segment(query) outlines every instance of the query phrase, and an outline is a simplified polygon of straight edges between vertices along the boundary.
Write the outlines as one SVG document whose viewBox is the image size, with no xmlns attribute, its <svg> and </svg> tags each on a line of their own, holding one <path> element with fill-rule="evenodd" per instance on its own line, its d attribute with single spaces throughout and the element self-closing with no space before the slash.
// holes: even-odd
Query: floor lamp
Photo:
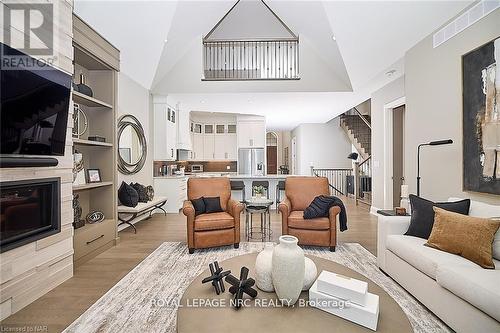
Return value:
<svg viewBox="0 0 500 333">
<path fill-rule="evenodd" d="M 420 172 L 420 148 L 423 146 L 436 146 L 441 145 L 452 144 L 454 140 L 448 139 L 446 140 L 432 141 L 428 143 L 419 144 L 418 146 L 417 157 L 417 196 L 420 196 L 420 179 L 421 181 Z"/>
</svg>

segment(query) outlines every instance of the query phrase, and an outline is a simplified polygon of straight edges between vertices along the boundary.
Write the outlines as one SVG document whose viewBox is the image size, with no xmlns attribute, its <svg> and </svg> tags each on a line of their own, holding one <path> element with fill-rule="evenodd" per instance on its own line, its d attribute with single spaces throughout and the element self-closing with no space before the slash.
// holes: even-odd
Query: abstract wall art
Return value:
<svg viewBox="0 0 500 333">
<path fill-rule="evenodd" d="M 500 194 L 500 37 L 466 54 L 462 58 L 463 90 L 463 190 L 485 193 Z"/>
</svg>

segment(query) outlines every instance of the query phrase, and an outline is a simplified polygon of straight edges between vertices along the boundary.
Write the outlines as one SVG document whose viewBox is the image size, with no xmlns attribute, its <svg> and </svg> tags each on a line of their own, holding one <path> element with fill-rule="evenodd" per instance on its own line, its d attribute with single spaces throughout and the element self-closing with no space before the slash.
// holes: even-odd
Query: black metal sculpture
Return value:
<svg viewBox="0 0 500 333">
<path fill-rule="evenodd" d="M 225 291 L 224 280 L 223 282 L 224 277 L 230 275 L 231 271 L 223 271 L 222 267 L 219 267 L 219 265 L 217 261 L 214 262 L 209 264 L 209 268 L 211 273 L 211 276 L 207 277 L 202 280 L 202 283 L 212 282 L 212 284 L 214 288 L 217 295 L 221 294 L 220 293 Z"/>
<path fill-rule="evenodd" d="M 229 288 L 229 292 L 234 295 L 234 304 L 237 310 L 240 308 L 243 302 L 242 301 L 245 292 L 247 294 L 254 299 L 257 295 L 257 290 L 251 287 L 255 284 L 255 280 L 252 278 L 248 278 L 249 269 L 246 267 L 242 267 L 241 270 L 239 279 L 230 274 L 226 278 L 226 282 L 230 283 L 231 287 Z"/>
</svg>

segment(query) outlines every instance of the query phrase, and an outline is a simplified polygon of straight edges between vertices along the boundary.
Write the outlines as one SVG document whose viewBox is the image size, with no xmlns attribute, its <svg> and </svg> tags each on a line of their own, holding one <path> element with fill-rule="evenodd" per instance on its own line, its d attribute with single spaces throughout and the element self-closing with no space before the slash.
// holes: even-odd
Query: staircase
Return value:
<svg viewBox="0 0 500 333">
<path fill-rule="evenodd" d="M 363 159 L 364 160 L 368 159 L 371 154 L 371 120 L 370 116 L 357 114 L 351 114 L 350 112 L 346 112 L 340 116 L 340 122 L 341 126 L 344 130 L 352 143 L 360 154 Z"/>
<path fill-rule="evenodd" d="M 371 161 L 371 117 L 360 113 L 357 108 L 353 108 L 340 116 L 340 125 L 346 133 L 351 143 L 354 145 L 361 156 L 361 162 L 356 162 L 351 177 L 348 177 L 348 182 L 352 182 L 347 191 L 348 195 L 353 195 L 356 199 L 356 203 L 361 202 L 371 205 L 371 187 L 372 182 Z"/>
</svg>

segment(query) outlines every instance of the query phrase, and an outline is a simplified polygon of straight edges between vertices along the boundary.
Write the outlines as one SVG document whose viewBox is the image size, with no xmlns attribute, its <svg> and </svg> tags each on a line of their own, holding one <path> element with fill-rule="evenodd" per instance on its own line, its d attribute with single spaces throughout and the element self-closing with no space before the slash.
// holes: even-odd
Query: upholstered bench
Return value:
<svg viewBox="0 0 500 333">
<path fill-rule="evenodd" d="M 118 212 L 118 218 L 120 222 L 118 225 L 127 224 L 134 228 L 134 233 L 138 232 L 136 228 L 131 222 L 138 217 L 146 214 L 150 215 L 146 218 L 150 218 L 154 210 L 159 209 L 163 211 L 166 217 L 166 211 L 162 208 L 167 201 L 167 197 L 155 197 L 154 199 L 145 203 L 140 201 L 137 206 L 133 207 L 123 206 L 125 205 L 119 205 L 117 210 Z"/>
</svg>

